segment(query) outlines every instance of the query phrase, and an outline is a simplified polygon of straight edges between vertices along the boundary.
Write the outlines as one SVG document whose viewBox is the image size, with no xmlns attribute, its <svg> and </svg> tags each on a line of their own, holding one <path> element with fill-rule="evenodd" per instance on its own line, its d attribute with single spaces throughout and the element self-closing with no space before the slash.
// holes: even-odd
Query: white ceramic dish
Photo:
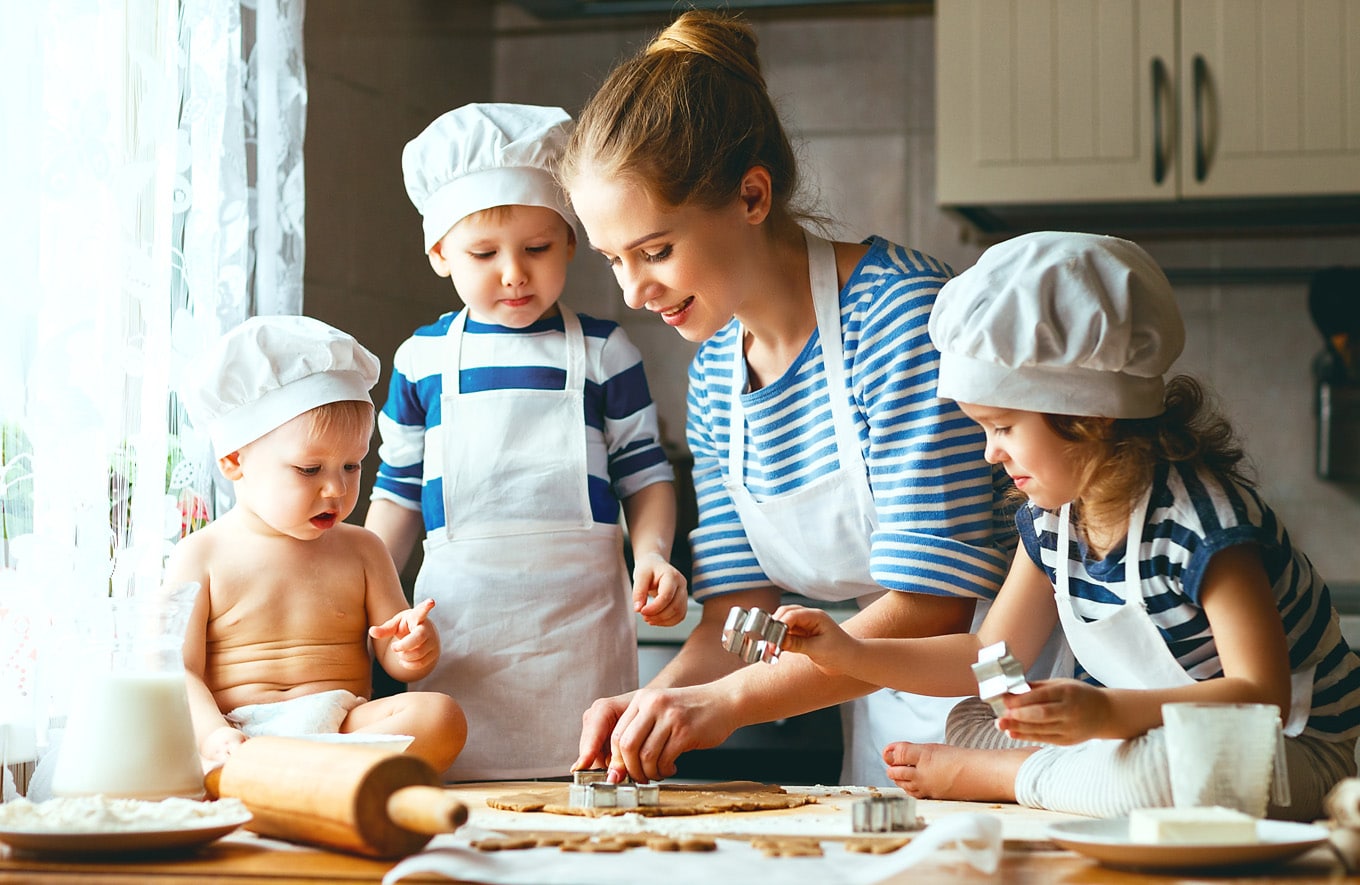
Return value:
<svg viewBox="0 0 1360 885">
<path fill-rule="evenodd" d="M 1327 829 L 1318 825 L 1268 820 L 1257 821 L 1257 842 L 1249 844 L 1223 845 L 1177 845 L 1134 843 L 1129 840 L 1127 817 L 1084 821 L 1071 821 L 1049 825 L 1049 836 L 1062 847 L 1087 856 L 1107 866 L 1135 869 L 1155 870 L 1228 868 L 1283 861 L 1301 854 L 1327 840 Z"/>
<path fill-rule="evenodd" d="M 305 739 L 319 742 L 362 746 L 394 753 L 402 753 L 410 744 L 414 738 L 408 735 L 390 734 L 356 733 L 347 734 L 334 733 L 330 734 L 317 734 L 301 736 Z"/>
<path fill-rule="evenodd" d="M 0 829 L 0 841 L 18 851 L 39 854 L 56 854 L 65 857 L 83 855 L 146 854 L 189 851 L 206 845 L 236 830 L 252 818 L 247 814 L 227 820 L 215 820 L 201 824 L 158 829 L 99 832 L 65 832 L 7 829 Z"/>
</svg>

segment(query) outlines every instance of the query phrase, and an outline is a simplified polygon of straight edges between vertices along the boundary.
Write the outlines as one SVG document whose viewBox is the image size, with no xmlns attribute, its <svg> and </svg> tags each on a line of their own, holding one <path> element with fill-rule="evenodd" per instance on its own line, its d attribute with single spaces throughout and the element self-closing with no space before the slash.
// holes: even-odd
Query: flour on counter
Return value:
<svg viewBox="0 0 1360 885">
<path fill-rule="evenodd" d="M 21 798 L 0 805 L 0 828 L 18 832 L 89 833 L 160 831 L 171 829 L 206 827 L 241 822 L 251 816 L 239 799 L 225 799 L 209 802 L 179 798 L 171 798 L 158 801 L 108 798 L 96 796 L 55 798 L 37 803 Z"/>
</svg>

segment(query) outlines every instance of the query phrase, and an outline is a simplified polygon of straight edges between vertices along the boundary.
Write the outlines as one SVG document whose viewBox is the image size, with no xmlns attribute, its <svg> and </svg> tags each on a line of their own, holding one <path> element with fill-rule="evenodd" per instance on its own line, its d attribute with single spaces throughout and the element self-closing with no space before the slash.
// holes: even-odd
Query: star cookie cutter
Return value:
<svg viewBox="0 0 1360 885">
<path fill-rule="evenodd" d="M 857 800 L 852 806 L 852 830 L 857 833 L 874 833 L 899 832 L 920 829 L 923 825 L 916 813 L 915 799 L 910 796 L 883 796 L 879 795 Z"/>
<path fill-rule="evenodd" d="M 746 609 L 735 605 L 729 612 L 722 633 L 722 645 L 726 650 L 739 656 L 747 663 L 762 661 L 769 663 L 777 662 L 781 650 L 781 644 L 787 633 L 787 625 L 758 608 Z"/>
<path fill-rule="evenodd" d="M 972 670 L 978 682 L 979 696 L 989 704 L 998 716 L 1004 715 L 1006 708 L 1002 699 L 1005 694 L 1022 694 L 1030 691 L 1021 663 L 1007 651 L 1006 643 L 1002 641 L 980 649 L 978 663 L 972 665 Z"/>
</svg>

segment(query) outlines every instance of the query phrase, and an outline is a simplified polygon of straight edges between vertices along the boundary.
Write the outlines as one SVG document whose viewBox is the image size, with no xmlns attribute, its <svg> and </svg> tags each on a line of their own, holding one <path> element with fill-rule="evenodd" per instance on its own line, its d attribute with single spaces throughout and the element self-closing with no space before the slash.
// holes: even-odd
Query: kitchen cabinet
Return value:
<svg viewBox="0 0 1360 885">
<path fill-rule="evenodd" d="M 943 206 L 1019 203 L 1157 203 L 1360 194 L 1360 0 L 943 0 L 937 3 L 937 198 Z"/>
</svg>

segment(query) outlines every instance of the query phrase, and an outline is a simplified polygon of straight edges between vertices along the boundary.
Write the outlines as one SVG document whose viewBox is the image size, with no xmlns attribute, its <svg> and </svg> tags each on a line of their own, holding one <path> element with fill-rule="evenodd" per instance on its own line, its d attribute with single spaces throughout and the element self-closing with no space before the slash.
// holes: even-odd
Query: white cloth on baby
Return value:
<svg viewBox="0 0 1360 885">
<path fill-rule="evenodd" d="M 245 705 L 232 710 L 225 718 L 249 737 L 268 736 L 291 736 L 336 733 L 349 712 L 365 701 L 347 690 L 336 689 L 270 703 Z"/>
</svg>

